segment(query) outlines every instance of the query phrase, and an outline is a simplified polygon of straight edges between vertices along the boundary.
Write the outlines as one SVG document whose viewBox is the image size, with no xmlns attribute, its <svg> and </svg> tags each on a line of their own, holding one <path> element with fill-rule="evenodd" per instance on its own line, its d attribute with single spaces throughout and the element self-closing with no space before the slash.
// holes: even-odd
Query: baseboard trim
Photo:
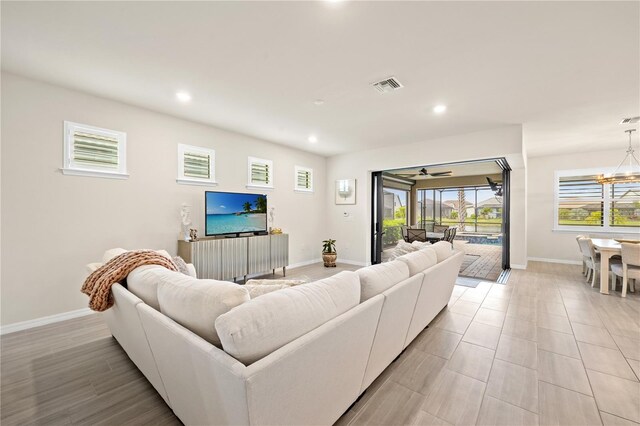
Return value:
<svg viewBox="0 0 640 426">
<path fill-rule="evenodd" d="M 313 260 L 301 262 L 287 266 L 287 270 L 293 269 L 317 263 L 322 263 L 322 259 L 316 259 L 318 260 Z M 350 260 L 346 259 L 342 259 L 338 258 L 336 261 L 337 265 L 341 263 L 346 264 L 358 266 L 369 266 L 369 264 L 364 262 Z"/>
<path fill-rule="evenodd" d="M 568 260 L 560 259 L 544 258 L 532 257 L 528 257 L 528 261 L 534 261 L 552 263 L 564 264 L 577 265 L 582 265 L 581 261 Z"/>
<path fill-rule="evenodd" d="M 291 264 L 287 266 L 287 270 L 295 269 L 298 268 L 322 262 L 322 260 L 320 259 L 312 259 L 314 260 L 309 260 L 292 264 Z"/>
<path fill-rule="evenodd" d="M 336 263 L 342 263 L 352 265 L 365 267 L 363 266 L 368 266 L 369 265 L 365 262 L 350 260 L 337 258 Z"/>
<path fill-rule="evenodd" d="M 512 269 L 525 270 L 527 269 L 527 264 L 521 265 L 523 264 L 510 264 L 510 268 Z"/>
<path fill-rule="evenodd" d="M 59 322 L 92 314 L 95 312 L 87 308 L 81 309 L 62 313 L 34 319 L 5 325 L 0 327 L 0 335 L 8 334 L 32 328 Z"/>
</svg>

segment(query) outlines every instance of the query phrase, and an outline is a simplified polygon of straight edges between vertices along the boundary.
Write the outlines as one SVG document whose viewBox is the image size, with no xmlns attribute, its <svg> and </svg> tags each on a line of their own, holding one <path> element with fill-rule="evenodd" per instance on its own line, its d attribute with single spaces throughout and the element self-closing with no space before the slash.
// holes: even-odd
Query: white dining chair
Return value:
<svg viewBox="0 0 640 426">
<path fill-rule="evenodd" d="M 588 282 L 591 278 L 591 286 L 594 287 L 596 282 L 599 276 L 600 266 L 600 259 L 599 254 L 596 253 L 592 243 L 589 238 L 582 237 L 578 239 L 578 243 L 581 250 L 586 269 L 586 279 Z"/>
<path fill-rule="evenodd" d="M 576 240 L 578 244 L 579 249 L 582 255 L 582 274 L 586 276 L 587 272 L 587 268 L 586 264 L 588 257 L 583 252 L 582 254 L 582 249 L 580 245 L 580 239 L 586 237 L 583 235 L 576 235 Z"/>
<path fill-rule="evenodd" d="M 640 244 L 634 243 L 621 243 L 622 263 L 615 263 L 611 265 L 612 272 L 617 276 L 622 277 L 622 297 L 626 297 L 628 281 L 632 280 L 630 287 L 631 292 L 635 292 L 635 284 L 640 278 Z"/>
</svg>

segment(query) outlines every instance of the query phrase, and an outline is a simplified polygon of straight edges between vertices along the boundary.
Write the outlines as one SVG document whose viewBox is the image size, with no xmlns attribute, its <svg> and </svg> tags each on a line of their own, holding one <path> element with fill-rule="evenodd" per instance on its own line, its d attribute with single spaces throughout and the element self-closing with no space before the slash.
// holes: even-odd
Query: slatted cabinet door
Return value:
<svg viewBox="0 0 640 426">
<path fill-rule="evenodd" d="M 289 262 L 289 238 L 288 234 L 276 234 L 271 236 L 270 244 L 271 243 L 270 265 L 270 269 L 283 268 L 287 266 Z"/>
<path fill-rule="evenodd" d="M 271 244 L 270 242 L 272 237 L 268 235 L 263 236 L 257 236 L 248 238 L 248 274 L 255 274 L 271 270 L 271 262 L 270 258 Z"/>
</svg>

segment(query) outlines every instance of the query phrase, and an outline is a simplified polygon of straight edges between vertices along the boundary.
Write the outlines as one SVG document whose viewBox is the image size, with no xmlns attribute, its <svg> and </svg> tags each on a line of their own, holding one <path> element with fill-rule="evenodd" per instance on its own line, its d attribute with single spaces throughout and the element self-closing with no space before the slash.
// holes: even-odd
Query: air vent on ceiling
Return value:
<svg viewBox="0 0 640 426">
<path fill-rule="evenodd" d="M 637 117 L 625 118 L 619 123 L 622 124 L 632 124 L 640 122 L 640 116 L 635 116 Z"/>
<path fill-rule="evenodd" d="M 389 78 L 373 83 L 373 87 L 378 91 L 382 93 L 385 93 L 400 89 L 404 86 L 394 77 L 389 77 Z"/>
</svg>

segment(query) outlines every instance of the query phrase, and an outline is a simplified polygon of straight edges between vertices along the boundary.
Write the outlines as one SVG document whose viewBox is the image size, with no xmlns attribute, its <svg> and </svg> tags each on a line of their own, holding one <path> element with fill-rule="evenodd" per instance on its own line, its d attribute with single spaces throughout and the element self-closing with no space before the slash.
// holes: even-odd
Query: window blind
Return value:
<svg viewBox="0 0 640 426">
<path fill-rule="evenodd" d="M 310 170 L 299 169 L 297 170 L 296 183 L 297 189 L 308 190 L 312 189 L 312 184 L 311 180 L 312 178 Z"/>
<path fill-rule="evenodd" d="M 188 152 L 184 152 L 183 162 L 184 172 L 184 176 L 187 177 L 202 179 L 211 179 L 211 155 L 204 153 Z"/>
<path fill-rule="evenodd" d="M 265 163 L 255 162 L 251 162 L 251 183 L 261 185 L 270 185 L 271 181 L 271 169 L 269 164 Z"/>
<path fill-rule="evenodd" d="M 602 185 L 596 182 L 596 176 L 568 176 L 559 178 L 558 194 L 558 224 L 572 226 L 603 226 L 604 199 L 604 190 Z"/>
<path fill-rule="evenodd" d="M 76 130 L 73 133 L 73 143 L 72 158 L 75 163 L 92 167 L 117 169 L 119 165 L 119 140 L 115 137 L 94 134 Z"/>
</svg>

